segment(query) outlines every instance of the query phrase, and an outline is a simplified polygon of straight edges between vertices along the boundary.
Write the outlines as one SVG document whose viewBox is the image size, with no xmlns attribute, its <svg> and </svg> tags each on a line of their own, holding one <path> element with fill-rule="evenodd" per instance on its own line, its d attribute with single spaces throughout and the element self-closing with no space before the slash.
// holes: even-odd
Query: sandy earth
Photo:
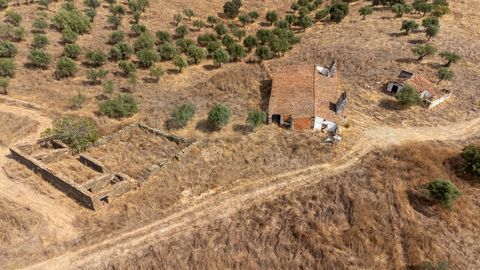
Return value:
<svg viewBox="0 0 480 270">
<path fill-rule="evenodd" d="M 219 190 L 216 194 L 194 206 L 143 227 L 93 245 L 74 251 L 69 251 L 64 254 L 42 262 L 26 267 L 30 269 L 62 269 L 93 268 L 102 264 L 102 258 L 112 258 L 140 250 L 180 232 L 184 233 L 189 229 L 209 223 L 211 220 L 225 218 L 239 211 L 260 203 L 282 194 L 291 192 L 300 188 L 313 185 L 330 176 L 340 173 L 354 164 L 373 149 L 410 142 L 440 141 L 463 140 L 480 137 L 480 118 L 476 120 L 436 127 L 420 127 L 396 128 L 382 127 L 372 130 L 368 130 L 344 156 L 340 161 L 317 165 L 299 170 L 262 179 L 244 179 L 239 186 L 223 191 Z"/>
</svg>

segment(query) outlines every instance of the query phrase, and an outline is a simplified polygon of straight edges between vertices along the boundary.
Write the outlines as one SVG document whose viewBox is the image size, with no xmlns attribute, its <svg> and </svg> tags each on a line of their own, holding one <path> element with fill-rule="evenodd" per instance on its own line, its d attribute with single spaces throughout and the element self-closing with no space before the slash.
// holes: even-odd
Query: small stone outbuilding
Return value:
<svg viewBox="0 0 480 270">
<path fill-rule="evenodd" d="M 328 68 L 311 64 L 284 66 L 273 70 L 272 77 L 272 89 L 269 104 L 268 121 L 272 122 L 291 129 L 313 129 L 331 133 L 336 132 L 337 126 L 341 124 L 347 101 L 347 96 L 345 92 L 341 93 L 341 85 L 339 73 L 336 66 L 335 60 Z"/>
<path fill-rule="evenodd" d="M 421 98 L 425 106 L 430 109 L 435 107 L 446 100 L 452 96 L 450 90 L 438 88 L 434 83 L 422 76 L 406 71 L 401 71 L 397 79 L 389 82 L 387 86 L 387 92 L 394 94 L 394 95 L 399 92 L 407 85 L 411 86 L 417 91 Z"/>
</svg>

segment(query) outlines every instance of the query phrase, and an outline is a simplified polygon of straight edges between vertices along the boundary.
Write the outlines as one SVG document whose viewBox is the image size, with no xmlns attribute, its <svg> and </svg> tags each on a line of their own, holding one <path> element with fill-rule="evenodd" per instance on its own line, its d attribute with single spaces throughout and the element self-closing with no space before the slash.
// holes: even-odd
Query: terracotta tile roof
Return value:
<svg viewBox="0 0 480 270">
<path fill-rule="evenodd" d="M 340 83 L 339 72 L 336 72 L 333 77 L 328 77 L 320 74 L 319 72 L 315 71 L 314 94 L 315 92 L 315 107 L 314 116 L 318 116 L 331 121 L 337 122 L 337 115 L 335 111 L 335 106 L 340 96 Z"/>
<path fill-rule="evenodd" d="M 269 114 L 294 115 L 294 117 L 308 117 L 313 116 L 314 106 L 314 95 L 313 91 L 314 71 L 314 65 L 297 65 L 293 66 L 285 66 L 274 70 L 272 77 L 272 89 L 269 104 Z"/>
<path fill-rule="evenodd" d="M 326 77 L 318 72 L 315 65 L 295 65 L 293 66 L 285 66 L 274 70 L 272 76 L 272 88 L 269 105 L 269 114 L 292 115 L 296 118 L 301 118 L 318 116 L 331 121 L 337 121 L 337 115 L 334 110 L 335 105 L 340 95 L 340 82 L 338 70 L 333 77 Z"/>
<path fill-rule="evenodd" d="M 433 97 L 440 97 L 446 94 L 444 89 L 441 89 L 437 87 L 437 85 L 432 82 L 424 77 L 420 75 L 413 75 L 412 77 L 404 80 L 402 82 L 415 88 L 416 91 L 420 94 L 425 91 L 427 91 L 431 93 Z"/>
</svg>

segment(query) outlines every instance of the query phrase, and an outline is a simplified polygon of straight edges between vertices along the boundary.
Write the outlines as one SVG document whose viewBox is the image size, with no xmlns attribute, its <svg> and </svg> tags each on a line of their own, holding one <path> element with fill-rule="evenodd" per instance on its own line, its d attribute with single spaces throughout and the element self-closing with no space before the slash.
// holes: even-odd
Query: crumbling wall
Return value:
<svg viewBox="0 0 480 270">
<path fill-rule="evenodd" d="M 184 138 L 167 133 L 158 129 L 156 129 L 147 125 L 143 123 L 139 123 L 138 126 L 143 129 L 148 131 L 158 136 L 162 136 L 166 138 L 171 141 L 175 142 L 178 144 L 186 143 L 186 141 Z"/>
<path fill-rule="evenodd" d="M 86 154 L 80 154 L 79 159 L 81 163 L 88 167 L 89 167 L 94 170 L 101 173 L 106 173 L 107 171 L 105 167 L 101 162 Z"/>
<path fill-rule="evenodd" d="M 90 209 L 96 210 L 93 203 L 92 198 L 88 195 L 87 191 L 78 186 L 74 183 L 57 175 L 49 169 L 46 165 L 22 152 L 22 151 L 15 147 L 11 147 L 10 150 L 13 158 L 17 161 L 21 163 L 34 172 L 40 175 L 58 189 L 65 193 L 68 196 Z"/>
</svg>

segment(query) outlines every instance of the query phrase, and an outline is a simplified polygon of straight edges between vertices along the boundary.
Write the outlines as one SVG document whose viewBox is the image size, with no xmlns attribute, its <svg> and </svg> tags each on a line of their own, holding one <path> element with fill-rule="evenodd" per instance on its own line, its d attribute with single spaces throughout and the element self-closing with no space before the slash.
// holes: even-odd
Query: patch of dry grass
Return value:
<svg viewBox="0 0 480 270">
<path fill-rule="evenodd" d="M 480 263 L 476 244 L 479 240 L 480 225 L 477 218 L 480 213 L 478 195 L 479 185 L 456 176 L 456 159 L 459 149 L 434 143 L 426 145 L 408 145 L 369 154 L 358 166 L 341 175 L 327 179 L 318 185 L 289 194 L 242 212 L 228 219 L 213 221 L 209 226 L 197 228 L 186 234 L 181 233 L 175 238 L 141 251 L 129 258 L 117 258 L 106 265 L 105 269 L 168 269 L 175 268 L 222 269 L 239 268 L 246 269 L 400 269 L 416 265 L 426 260 L 446 260 L 456 269 L 478 268 Z M 438 177 L 451 179 L 462 191 L 463 195 L 450 212 L 424 198 L 423 193 L 425 184 Z"/>
<path fill-rule="evenodd" d="M 38 122 L 32 120 L 27 117 L 23 116 L 19 116 L 11 113 L 7 113 L 1 112 L 0 115 L 0 123 L 2 123 L 2 127 L 0 130 L 0 145 L 7 146 L 14 140 L 18 138 L 19 136 L 23 136 L 30 133 L 35 131 L 38 126 Z"/>
</svg>

